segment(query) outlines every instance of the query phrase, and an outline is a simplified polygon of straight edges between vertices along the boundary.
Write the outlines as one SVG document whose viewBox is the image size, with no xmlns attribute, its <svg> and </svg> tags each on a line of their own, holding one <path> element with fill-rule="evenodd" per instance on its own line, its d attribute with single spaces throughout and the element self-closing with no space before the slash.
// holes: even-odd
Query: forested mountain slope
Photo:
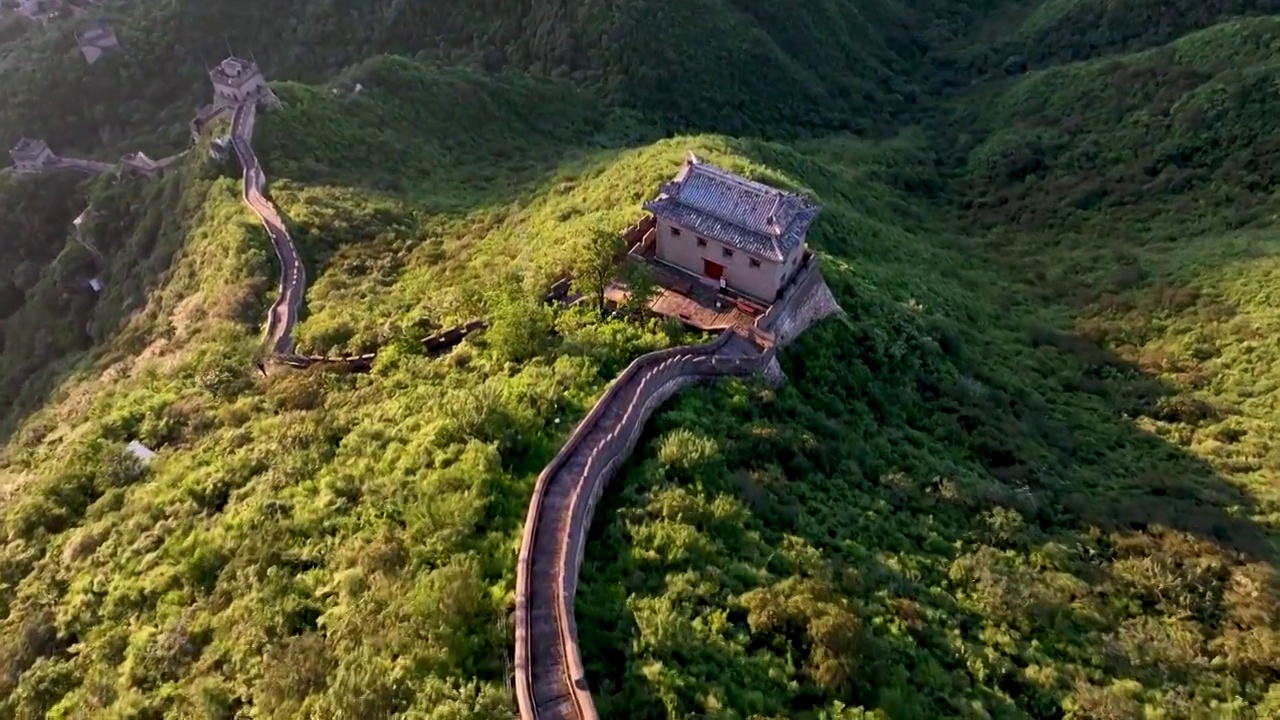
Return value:
<svg viewBox="0 0 1280 720">
<path fill-rule="evenodd" d="M 1231 207 L 1237 224 L 1257 217 L 1280 176 L 1280 138 L 1269 119 L 1280 100 L 1280 17 L 1234 19 L 1139 53 L 1108 57 L 1032 72 L 979 91 L 957 105 L 957 113 L 947 120 L 969 129 L 965 172 L 970 179 L 969 198 L 977 204 L 1015 208 L 1024 220 L 1081 219 L 1099 208 L 1140 204 L 1160 212 L 1206 202 Z"/>
<path fill-rule="evenodd" d="M 11 101 L 0 123 L 0 141 L 40 130 L 55 148 L 107 143 L 157 132 L 175 142 L 180 136 L 165 132 L 207 95 L 205 70 L 231 51 L 254 55 L 271 77 L 323 82 L 333 72 L 377 53 L 392 52 L 473 64 L 488 70 L 530 70 L 581 82 L 611 101 L 645 111 L 675 126 L 775 134 L 797 129 L 841 128 L 852 122 L 884 122 L 902 111 L 917 93 L 906 72 L 919 63 L 923 48 L 915 34 L 927 25 L 949 21 L 896 0 L 831 0 L 787 6 L 751 0 L 589 2 L 502 0 L 477 4 L 460 0 L 425 3 L 372 0 L 309 2 L 298 0 L 224 0 L 217 3 L 148 2 L 111 5 L 103 11 L 127 52 L 89 68 L 75 50 L 74 20 L 32 29 L 4 46 L 0 62 L 0 92 Z M 961 18 L 968 9 L 935 3 Z"/>
<path fill-rule="evenodd" d="M 266 235 L 241 203 L 236 165 L 196 152 L 158 180 L 0 179 L 5 273 L 0 399 L 9 410 L 0 460 L 0 717 L 511 717 L 507 654 L 520 523 L 537 473 L 611 377 L 640 352 L 692 339 L 675 326 L 541 305 L 544 285 L 577 265 L 593 227 L 623 228 L 689 150 L 752 177 L 808 192 L 824 209 L 809 238 L 848 317 L 819 325 L 780 358 L 791 382 L 775 390 L 751 381 L 688 392 L 666 407 L 603 501 L 584 565 L 577 615 L 591 686 L 607 718 L 1269 718 L 1280 714 L 1280 346 L 1280 240 L 1274 178 L 1277 21 L 1262 4 L 1056 1 L 935 6 L 930 3 L 495 3 L 139 3 L 114 9 L 126 53 L 87 72 L 53 25 L 5 43 L 3 131 L 101 153 L 137 142 L 177 145 L 208 84 L 194 54 L 255 53 L 285 105 L 261 116 L 253 143 L 312 280 L 297 343 L 320 352 L 384 348 L 371 374 L 285 373 L 262 379 L 251 364 L 276 271 Z M 87 233 L 107 254 L 101 298 L 74 294 L 89 261 L 67 238 L 67 224 L 88 202 Z M 435 328 L 481 315 L 493 326 L 440 358 L 414 342 Z M 146 468 L 121 453 L 130 439 L 160 452 Z M 40 72 L 64 84 L 39 102 Z"/>
</svg>

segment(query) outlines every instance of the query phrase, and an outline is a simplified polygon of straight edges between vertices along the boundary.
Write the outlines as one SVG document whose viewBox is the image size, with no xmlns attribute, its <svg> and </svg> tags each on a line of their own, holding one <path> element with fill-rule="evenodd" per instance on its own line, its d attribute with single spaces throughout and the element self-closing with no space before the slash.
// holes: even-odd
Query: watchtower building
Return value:
<svg viewBox="0 0 1280 720">
<path fill-rule="evenodd" d="M 58 160 L 44 141 L 30 138 L 21 138 L 9 152 L 16 172 L 26 174 L 39 173 Z"/>
<path fill-rule="evenodd" d="M 247 101 L 254 100 L 270 92 L 262 73 L 255 62 L 231 56 L 221 62 L 208 72 L 214 89 L 214 104 L 222 106 L 233 106 Z"/>
<path fill-rule="evenodd" d="M 659 196 L 643 205 L 656 219 L 656 260 L 700 277 L 706 282 L 770 304 L 803 267 L 806 235 L 820 209 L 799 195 L 747 179 L 700 160 L 690 152 L 676 177 L 661 187 Z"/>
</svg>

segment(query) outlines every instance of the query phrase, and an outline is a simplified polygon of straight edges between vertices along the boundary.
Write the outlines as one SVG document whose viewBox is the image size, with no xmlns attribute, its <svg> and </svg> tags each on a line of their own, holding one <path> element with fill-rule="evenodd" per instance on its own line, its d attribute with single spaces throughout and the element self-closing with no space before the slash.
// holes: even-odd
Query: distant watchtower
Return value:
<svg viewBox="0 0 1280 720">
<path fill-rule="evenodd" d="M 10 155 L 13 161 L 15 171 L 24 174 L 39 173 L 58 160 L 44 141 L 30 138 L 21 138 L 10 151 Z"/>
<path fill-rule="evenodd" d="M 227 58 L 208 72 L 214 88 L 214 104 L 220 106 L 232 106 L 267 95 L 270 91 L 261 71 L 255 62 L 231 56 Z"/>
<path fill-rule="evenodd" d="M 87 25 L 78 32 L 76 36 L 81 51 L 87 62 L 91 65 L 108 53 L 119 51 L 120 47 L 117 37 L 111 28 L 105 24 L 94 22 Z"/>
</svg>

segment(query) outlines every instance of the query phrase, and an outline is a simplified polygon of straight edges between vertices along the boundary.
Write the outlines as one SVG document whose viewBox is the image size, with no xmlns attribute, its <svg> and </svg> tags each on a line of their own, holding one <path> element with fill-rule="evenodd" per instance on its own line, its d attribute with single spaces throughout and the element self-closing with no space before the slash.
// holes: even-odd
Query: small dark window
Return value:
<svg viewBox="0 0 1280 720">
<path fill-rule="evenodd" d="M 722 249 L 723 257 L 733 257 L 733 250 L 727 247 Z"/>
<path fill-rule="evenodd" d="M 672 236 L 680 236 L 682 231 L 678 228 L 672 226 L 671 231 Z"/>
<path fill-rule="evenodd" d="M 761 261 L 755 258 L 750 258 L 749 263 L 751 267 L 756 268 L 761 267 Z"/>
<path fill-rule="evenodd" d="M 696 243 L 698 247 L 706 247 L 707 243 L 706 239 L 697 236 Z"/>
</svg>

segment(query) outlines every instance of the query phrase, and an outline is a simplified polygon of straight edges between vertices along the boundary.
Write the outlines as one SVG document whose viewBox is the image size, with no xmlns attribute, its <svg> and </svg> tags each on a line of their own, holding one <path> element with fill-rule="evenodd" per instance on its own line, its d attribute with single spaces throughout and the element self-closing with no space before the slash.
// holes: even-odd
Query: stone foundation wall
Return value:
<svg viewBox="0 0 1280 720">
<path fill-rule="evenodd" d="M 775 347 L 784 347 L 792 342 L 813 324 L 823 319 L 843 312 L 836 299 L 819 273 L 815 273 L 804 293 L 795 298 L 794 303 L 776 322 L 773 329 Z"/>
<path fill-rule="evenodd" d="M 783 291 L 781 298 L 756 320 L 752 331 L 756 341 L 765 346 L 777 348 L 785 347 L 814 323 L 823 318 L 843 312 L 821 275 L 817 256 L 809 258 L 804 267 Z"/>
</svg>

